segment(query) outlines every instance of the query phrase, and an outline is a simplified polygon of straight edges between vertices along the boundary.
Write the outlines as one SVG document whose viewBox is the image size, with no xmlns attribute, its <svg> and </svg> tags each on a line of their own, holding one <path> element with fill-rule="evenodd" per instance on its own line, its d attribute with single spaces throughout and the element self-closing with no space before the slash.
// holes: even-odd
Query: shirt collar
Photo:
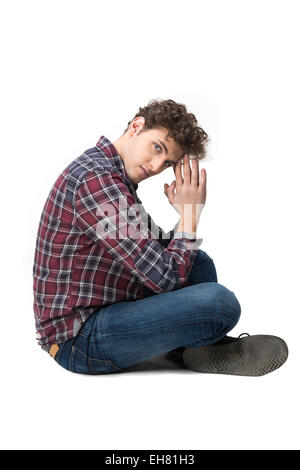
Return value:
<svg viewBox="0 0 300 470">
<path fill-rule="evenodd" d="M 120 171 L 122 172 L 125 178 L 134 189 L 136 191 L 138 187 L 138 184 L 133 182 L 129 179 L 125 169 L 123 161 L 117 151 L 115 147 L 111 141 L 103 135 L 102 135 L 96 144 L 96 147 L 103 151 L 104 151 L 108 158 L 112 160 L 113 165 Z"/>
</svg>

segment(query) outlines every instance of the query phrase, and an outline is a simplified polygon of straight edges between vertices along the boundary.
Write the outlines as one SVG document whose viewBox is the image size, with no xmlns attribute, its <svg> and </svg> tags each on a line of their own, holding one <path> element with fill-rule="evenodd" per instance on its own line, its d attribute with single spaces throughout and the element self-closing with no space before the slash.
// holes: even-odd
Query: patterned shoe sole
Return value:
<svg viewBox="0 0 300 470">
<path fill-rule="evenodd" d="M 186 348 L 183 353 L 183 359 L 184 363 L 187 368 L 198 372 L 207 373 L 224 374 L 248 376 L 261 376 L 272 372 L 282 366 L 287 359 L 288 355 L 288 347 L 284 340 L 278 337 L 270 335 L 254 335 L 238 339 L 232 343 L 226 344 L 214 344 L 197 348 Z"/>
</svg>

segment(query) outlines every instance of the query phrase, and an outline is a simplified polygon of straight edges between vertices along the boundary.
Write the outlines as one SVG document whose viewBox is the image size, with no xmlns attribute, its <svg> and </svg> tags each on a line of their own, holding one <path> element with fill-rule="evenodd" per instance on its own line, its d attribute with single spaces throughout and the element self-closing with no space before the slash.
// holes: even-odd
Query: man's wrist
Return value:
<svg viewBox="0 0 300 470">
<path fill-rule="evenodd" d="M 177 228 L 178 231 L 185 231 L 193 233 L 197 232 L 197 227 L 199 222 L 201 213 L 203 209 L 204 204 L 186 204 L 182 205 L 176 204 L 175 207 L 180 216 Z"/>
<path fill-rule="evenodd" d="M 199 218 L 194 216 L 194 217 L 186 215 L 182 216 L 181 217 L 177 227 L 177 231 L 181 231 L 191 233 L 192 235 L 196 235 L 198 223 L 199 223 Z"/>
</svg>

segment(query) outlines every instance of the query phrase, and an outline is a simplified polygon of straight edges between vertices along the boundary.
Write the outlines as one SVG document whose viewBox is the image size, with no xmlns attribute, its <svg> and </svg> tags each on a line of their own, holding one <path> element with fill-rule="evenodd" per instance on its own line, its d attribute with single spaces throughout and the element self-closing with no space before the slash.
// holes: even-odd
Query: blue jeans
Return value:
<svg viewBox="0 0 300 470">
<path fill-rule="evenodd" d="M 213 261 L 204 251 L 199 249 L 185 287 L 173 291 L 157 294 L 144 287 L 144 298 L 139 300 L 118 302 L 114 304 L 102 307 L 97 311 L 83 324 L 77 336 L 59 345 L 55 360 L 63 367 L 73 372 L 85 374 L 97 374 L 114 373 L 143 361 L 182 347 L 199 347 L 217 342 L 222 338 L 235 326 L 239 319 L 241 311 L 240 305 L 234 293 L 222 285 L 218 283 L 216 270 Z"/>
</svg>

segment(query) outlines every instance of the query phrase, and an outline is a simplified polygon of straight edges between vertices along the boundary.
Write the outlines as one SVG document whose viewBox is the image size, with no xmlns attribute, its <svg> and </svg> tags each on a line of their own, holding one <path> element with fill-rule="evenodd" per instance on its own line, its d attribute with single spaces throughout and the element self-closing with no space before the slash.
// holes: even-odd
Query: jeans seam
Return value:
<svg viewBox="0 0 300 470">
<path fill-rule="evenodd" d="M 75 349 L 76 349 L 73 344 L 71 350 L 71 351 L 69 359 L 69 368 L 72 372 L 76 372 L 74 370 L 74 361 Z"/>
</svg>

